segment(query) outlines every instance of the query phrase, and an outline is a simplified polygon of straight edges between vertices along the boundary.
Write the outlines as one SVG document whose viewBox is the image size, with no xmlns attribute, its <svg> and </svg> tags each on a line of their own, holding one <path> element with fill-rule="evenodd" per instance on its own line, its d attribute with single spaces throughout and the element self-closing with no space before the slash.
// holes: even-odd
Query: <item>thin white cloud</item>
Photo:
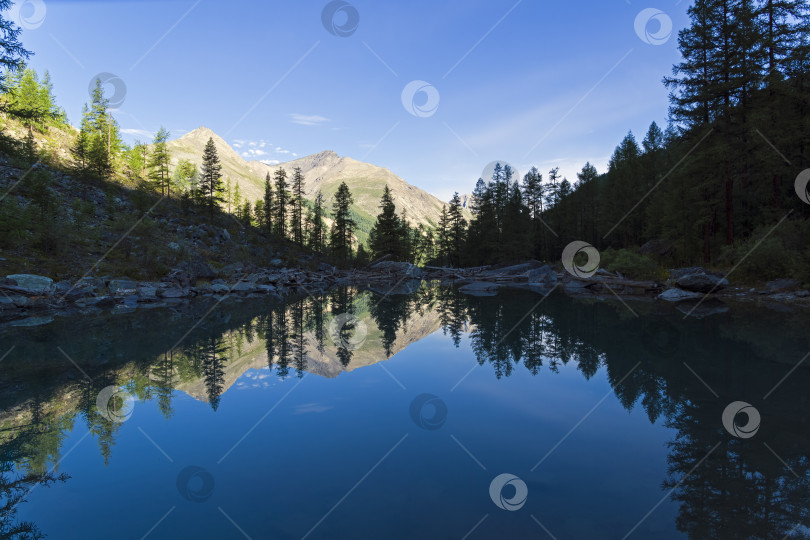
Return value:
<svg viewBox="0 0 810 540">
<path fill-rule="evenodd" d="M 315 126 L 322 125 L 331 121 L 330 119 L 319 115 L 307 115 L 295 113 L 289 115 L 292 123 L 307 126 Z"/>
<path fill-rule="evenodd" d="M 123 134 L 133 135 L 150 139 L 154 139 L 154 133 L 146 130 L 140 129 L 125 128 L 120 130 Z"/>
<path fill-rule="evenodd" d="M 260 160 L 260 162 L 265 164 L 268 165 L 276 165 L 280 163 L 280 161 L 278 160 Z"/>
</svg>

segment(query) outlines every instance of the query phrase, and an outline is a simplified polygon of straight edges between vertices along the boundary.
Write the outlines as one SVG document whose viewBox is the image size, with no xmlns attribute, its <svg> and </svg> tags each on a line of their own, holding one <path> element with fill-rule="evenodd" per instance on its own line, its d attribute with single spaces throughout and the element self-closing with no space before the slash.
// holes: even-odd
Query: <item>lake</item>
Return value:
<svg viewBox="0 0 810 540">
<path fill-rule="evenodd" d="M 466 296 L 449 287 L 425 284 L 390 295 L 345 288 L 280 304 L 263 299 L 230 299 L 162 310 L 96 314 L 37 327 L 0 329 L 1 534 L 3 538 L 42 534 L 50 538 L 438 538 L 808 538 L 810 522 L 810 370 L 807 315 L 752 306 L 733 306 L 698 319 L 661 303 L 579 298 L 506 288 L 496 296 Z"/>
</svg>

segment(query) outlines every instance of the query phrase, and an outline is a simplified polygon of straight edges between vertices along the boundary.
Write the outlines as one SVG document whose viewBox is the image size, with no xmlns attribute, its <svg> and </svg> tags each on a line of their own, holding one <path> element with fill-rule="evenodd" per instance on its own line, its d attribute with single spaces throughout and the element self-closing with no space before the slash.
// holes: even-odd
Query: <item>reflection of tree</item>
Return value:
<svg viewBox="0 0 810 540">
<path fill-rule="evenodd" d="M 460 294 L 449 288 L 442 288 L 437 292 L 438 308 L 440 321 L 445 335 L 450 335 L 455 346 L 459 347 L 462 330 L 466 328 L 467 320 L 467 316 L 465 306 L 465 298 Z"/>
<path fill-rule="evenodd" d="M 739 538 L 808 538 L 807 533 L 797 530 L 810 525 L 810 466 L 807 454 L 807 437 L 802 441 L 771 440 L 778 458 L 758 439 L 762 433 L 751 439 L 735 439 L 717 426 L 719 414 L 714 405 L 708 406 L 700 402 L 684 402 L 667 425 L 678 430 L 678 435 L 669 445 L 669 476 L 663 486 L 674 490 L 672 498 L 682 504 L 676 521 L 678 529 L 694 539 Z M 763 425 L 773 426 L 770 431 L 777 435 L 781 429 L 776 426 L 786 421 L 784 416 L 763 417 Z M 721 444 L 706 458 L 709 451 L 717 442 Z M 784 427 L 796 433 L 796 425 Z M 778 459 L 784 459 L 790 470 Z M 808 433 L 806 424 L 801 433 Z"/>
<path fill-rule="evenodd" d="M 372 305 L 370 311 L 371 316 L 382 333 L 382 344 L 384 348 L 386 357 L 390 358 L 392 351 L 392 347 L 397 337 L 397 333 L 407 322 L 410 314 L 415 310 L 414 306 L 418 305 L 409 295 L 388 295 L 375 301 Z"/>
<path fill-rule="evenodd" d="M 350 342 L 354 334 L 356 327 L 352 319 L 349 319 L 336 330 L 338 334 L 336 337 L 338 342 L 337 355 L 341 364 L 345 369 L 349 365 L 353 356 L 353 351 L 349 348 L 343 345 Z M 330 296 L 331 311 L 332 315 L 336 317 L 345 314 L 350 315 L 354 313 L 354 307 L 353 303 L 355 292 L 350 288 L 339 288 L 334 290 Z"/>
<path fill-rule="evenodd" d="M 292 329 L 291 342 L 292 354 L 296 371 L 299 378 L 303 378 L 306 367 L 307 349 L 306 351 L 304 332 L 304 318 L 305 314 L 304 309 L 304 300 L 294 302 L 290 307 L 292 318 Z"/>
<path fill-rule="evenodd" d="M 289 367 L 291 355 L 291 349 L 289 339 L 289 324 L 287 316 L 287 311 L 285 307 L 276 309 L 274 331 L 273 331 L 275 343 L 274 347 L 276 354 L 276 365 L 277 373 L 280 378 L 285 379 L 289 374 Z"/>
<path fill-rule="evenodd" d="M 324 316 L 325 308 L 323 295 L 311 295 L 308 300 L 308 307 L 307 311 L 309 315 L 309 319 L 307 327 L 313 329 L 317 349 L 320 353 L 324 353 L 325 333 L 325 318 Z"/>
<path fill-rule="evenodd" d="M 212 336 L 203 340 L 201 344 L 200 351 L 202 363 L 202 373 L 208 399 L 212 409 L 216 411 L 220 403 L 221 395 L 224 388 L 224 372 L 225 356 L 227 348 L 222 338 Z"/>
<path fill-rule="evenodd" d="M 29 408 L 30 423 L 3 430 L 0 436 L 0 538 L 17 539 L 36 539 L 45 537 L 34 522 L 16 521 L 17 508 L 34 488 L 44 488 L 56 482 L 63 482 L 69 479 L 68 475 L 54 473 L 60 458 L 59 450 L 66 435 L 73 427 L 73 414 L 61 415 L 53 412 L 49 413 L 44 411 L 44 403 L 36 397 Z"/>
<path fill-rule="evenodd" d="M 172 402 L 175 381 L 174 364 L 174 350 L 163 354 L 156 363 L 153 370 L 153 375 L 155 378 L 155 392 L 157 399 L 158 408 L 167 420 L 173 415 Z"/>
</svg>

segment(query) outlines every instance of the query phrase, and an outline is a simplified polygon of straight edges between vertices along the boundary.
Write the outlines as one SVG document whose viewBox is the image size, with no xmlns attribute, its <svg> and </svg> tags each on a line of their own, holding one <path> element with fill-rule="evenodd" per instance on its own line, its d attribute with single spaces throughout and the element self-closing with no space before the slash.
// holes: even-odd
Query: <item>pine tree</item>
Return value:
<svg viewBox="0 0 810 540">
<path fill-rule="evenodd" d="M 282 238 L 286 238 L 287 212 L 287 204 L 289 200 L 289 193 L 287 190 L 288 185 L 286 180 L 288 175 L 283 168 L 278 168 L 274 174 L 275 192 L 275 214 L 274 218 L 275 224 L 275 231 L 278 236 Z"/>
<path fill-rule="evenodd" d="M 353 200 L 351 193 L 346 183 L 342 182 L 337 190 L 333 204 L 333 217 L 334 221 L 330 234 L 330 247 L 336 259 L 344 262 L 350 260 L 352 253 L 352 243 L 354 230 L 356 225 L 351 216 L 350 210 Z"/>
<path fill-rule="evenodd" d="M 149 177 L 155 186 L 159 188 L 162 194 L 168 196 L 171 194 L 171 177 L 169 169 L 170 157 L 167 145 L 169 133 L 165 128 L 161 127 L 155 136 L 153 143 L 153 147 L 148 166 L 150 170 Z"/>
<path fill-rule="evenodd" d="M 303 245 L 304 241 L 303 226 L 304 177 L 300 167 L 294 167 L 291 188 L 292 191 L 290 201 L 290 225 L 293 241 L 299 245 Z"/>
<path fill-rule="evenodd" d="M 209 138 L 203 153 L 199 187 L 203 199 L 209 210 L 209 219 L 213 224 L 214 212 L 218 205 L 223 202 L 222 193 L 221 166 L 216 147 L 213 138 Z"/>
</svg>

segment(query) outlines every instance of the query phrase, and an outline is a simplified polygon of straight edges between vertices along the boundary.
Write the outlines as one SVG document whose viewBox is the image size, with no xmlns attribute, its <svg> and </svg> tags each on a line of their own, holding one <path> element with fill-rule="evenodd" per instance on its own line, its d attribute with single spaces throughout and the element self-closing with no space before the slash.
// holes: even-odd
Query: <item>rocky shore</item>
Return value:
<svg viewBox="0 0 810 540">
<path fill-rule="evenodd" d="M 343 270 L 324 263 L 314 270 L 280 267 L 250 268 L 240 264 L 229 265 L 217 271 L 204 262 L 181 264 L 159 281 L 137 281 L 124 277 L 91 277 L 55 282 L 49 277 L 31 274 L 13 274 L 0 279 L 0 326 L 39 326 L 51 322 L 55 316 L 78 316 L 105 312 L 126 313 L 139 309 L 169 308 L 198 299 L 210 298 L 219 301 L 228 298 L 268 298 L 281 301 L 291 295 L 322 293 L 336 286 L 354 286 L 373 291 L 381 296 L 412 293 L 425 280 L 457 285 L 462 293 L 476 295 L 496 295 L 501 287 L 527 288 L 543 294 L 557 288 L 572 296 L 601 298 L 618 297 L 629 300 L 643 300 L 670 303 L 677 309 L 692 316 L 702 317 L 727 311 L 727 302 L 740 301 L 786 304 L 810 307 L 810 293 L 794 280 L 786 279 L 769 282 L 763 289 L 734 286 L 720 274 L 698 267 L 671 270 L 665 282 L 630 280 L 620 274 L 601 270 L 589 277 L 578 277 L 536 261 L 509 266 L 458 269 L 429 267 L 422 269 L 408 263 L 383 261 L 364 269 Z"/>
<path fill-rule="evenodd" d="M 600 268 L 593 276 L 578 277 L 537 261 L 503 267 L 486 267 L 471 269 L 452 269 L 440 268 L 428 269 L 427 277 L 431 279 L 456 280 L 461 284 L 460 291 L 467 294 L 480 295 L 495 295 L 501 287 L 515 287 L 528 288 L 542 293 L 558 288 L 571 296 L 600 298 L 619 297 L 623 300 L 658 301 L 671 304 L 678 310 L 693 317 L 703 317 L 728 311 L 728 302 L 757 302 L 772 306 L 788 304 L 810 308 L 810 290 L 804 289 L 798 281 L 790 279 L 782 279 L 769 282 L 762 288 L 751 288 L 733 284 L 722 274 L 710 271 L 700 267 L 693 267 L 669 270 L 666 281 L 636 281 Z"/>
<path fill-rule="evenodd" d="M 383 262 L 364 270 L 342 270 L 324 263 L 314 270 L 279 267 L 269 268 L 248 268 L 240 264 L 230 265 L 216 272 L 207 263 L 185 263 L 174 269 L 160 281 L 137 281 L 124 277 L 85 277 L 80 279 L 55 282 L 49 277 L 31 274 L 13 274 L 0 279 L 0 326 L 39 326 L 51 322 L 55 316 L 80 316 L 108 311 L 113 314 L 130 312 L 139 309 L 169 308 L 198 299 L 211 298 L 219 301 L 229 297 L 242 298 L 268 298 L 280 301 L 289 296 L 325 292 L 335 286 L 355 285 L 373 289 L 385 294 L 408 292 L 414 287 L 408 285 L 423 276 L 418 267 L 405 263 Z"/>
</svg>

